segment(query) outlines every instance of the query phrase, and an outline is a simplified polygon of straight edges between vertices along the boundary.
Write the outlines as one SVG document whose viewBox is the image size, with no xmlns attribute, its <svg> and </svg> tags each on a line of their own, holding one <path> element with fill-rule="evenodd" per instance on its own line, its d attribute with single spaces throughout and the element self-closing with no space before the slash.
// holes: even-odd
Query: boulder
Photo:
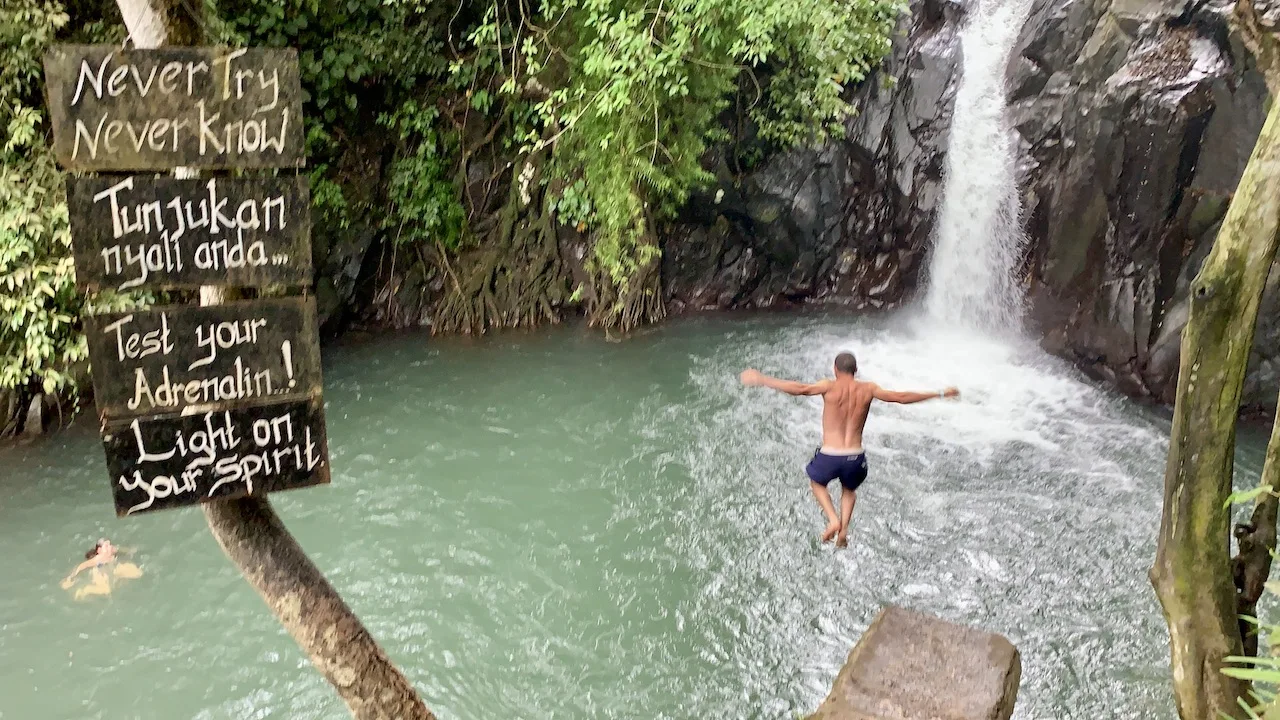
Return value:
<svg viewBox="0 0 1280 720">
<path fill-rule="evenodd" d="M 1020 652 L 1003 636 L 956 624 L 897 606 L 888 606 L 880 612 L 850 654 L 833 685 L 831 692 L 810 720 L 1008 720 L 1012 715 L 1021 676 Z"/>
</svg>

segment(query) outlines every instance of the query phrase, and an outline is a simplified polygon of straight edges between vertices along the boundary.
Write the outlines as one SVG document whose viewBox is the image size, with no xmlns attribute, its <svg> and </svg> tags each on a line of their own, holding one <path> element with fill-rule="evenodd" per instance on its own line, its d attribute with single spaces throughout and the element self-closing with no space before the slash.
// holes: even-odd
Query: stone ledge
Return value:
<svg viewBox="0 0 1280 720">
<path fill-rule="evenodd" d="M 1005 637 L 952 623 L 927 615 L 895 606 L 885 606 L 851 652 L 828 697 L 809 720 L 1008 720 L 1012 715 L 1021 676 L 1020 653 Z"/>
</svg>

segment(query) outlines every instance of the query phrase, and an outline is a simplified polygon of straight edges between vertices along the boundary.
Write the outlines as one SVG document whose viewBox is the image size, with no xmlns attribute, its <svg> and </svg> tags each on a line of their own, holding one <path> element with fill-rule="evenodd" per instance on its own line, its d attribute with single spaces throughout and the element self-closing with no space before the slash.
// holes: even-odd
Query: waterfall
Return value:
<svg viewBox="0 0 1280 720">
<path fill-rule="evenodd" d="M 1024 242 L 1021 224 L 1021 204 L 1016 181 L 1016 139 L 1007 114 L 1005 72 L 1017 37 L 1030 8 L 1030 0 L 976 0 L 970 7 L 970 17 L 961 32 L 962 68 L 956 95 L 944 179 L 943 200 L 935 238 L 926 308 L 929 319 L 946 326 L 995 331 L 1017 326 L 1021 313 L 1022 296 L 1013 274 Z"/>
</svg>

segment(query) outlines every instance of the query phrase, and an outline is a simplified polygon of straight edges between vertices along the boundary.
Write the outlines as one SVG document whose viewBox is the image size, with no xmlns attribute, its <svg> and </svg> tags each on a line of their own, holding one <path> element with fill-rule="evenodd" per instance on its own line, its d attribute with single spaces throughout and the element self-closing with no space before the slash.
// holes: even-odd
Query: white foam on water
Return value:
<svg viewBox="0 0 1280 720">
<path fill-rule="evenodd" d="M 1159 633 L 1160 615 L 1144 577 L 1159 518 L 1159 484 L 1167 438 L 1159 417 L 1142 411 L 1117 394 L 1095 387 L 1066 363 L 1048 356 L 1032 342 L 1013 337 L 993 338 L 960 327 L 942 331 L 931 319 L 902 314 L 878 318 L 808 320 L 774 335 L 743 339 L 741 347 L 700 361 L 691 376 L 699 397 L 715 399 L 715 412 L 682 421 L 700 426 L 698 441 L 686 460 L 707 516 L 723 517 L 732 527 L 704 545 L 725 558 L 708 564 L 730 578 L 725 588 L 768 586 L 774 604 L 790 612 L 768 627 L 768 654 L 784 667 L 802 667 L 808 685 L 823 687 L 837 673 L 850 645 L 882 605 L 893 603 L 1004 634 L 1023 651 L 1024 673 L 1016 717 L 1073 720 L 1099 716 L 1160 717 L 1166 706 L 1148 697 L 1164 686 L 1157 682 L 1133 684 L 1168 661 Z M 858 493 L 848 550 L 836 551 L 815 541 L 823 522 L 802 469 L 821 438 L 821 401 L 736 386 L 736 370 L 752 365 L 771 375 L 808 380 L 831 376 L 833 356 L 845 349 L 857 354 L 862 378 L 896 390 L 931 391 L 955 384 L 963 391 L 959 402 L 936 400 L 910 405 L 875 404 L 863 436 L 871 474 Z M 733 600 L 729 592 L 712 592 L 708 605 L 722 607 Z M 1112 659 L 1105 667 L 1088 664 L 1102 652 Z M 835 618 L 830 630 L 818 618 Z"/>
<path fill-rule="evenodd" d="M 969 330 L 942 330 L 930 320 L 900 315 L 875 324 L 860 324 L 846 333 L 829 325 L 796 339 L 781 374 L 806 378 L 830 376 L 834 354 L 849 349 L 860 359 L 859 376 L 893 390 L 932 391 L 955 385 L 962 391 L 960 401 L 931 401 L 909 406 L 877 403 L 868 424 L 864 441 L 885 458 L 908 457 L 926 468 L 943 461 L 928 453 L 921 456 L 921 443 L 963 454 L 966 460 L 987 468 L 1015 453 L 1025 462 L 1048 470 L 1065 468 L 1118 480 L 1108 459 L 1110 449 L 1165 443 L 1161 428 L 1155 423 L 1136 422 L 1132 413 L 1124 412 L 1125 400 L 1088 383 L 1064 362 L 1048 356 L 1032 342 L 1011 338 L 990 338 Z M 798 404 L 779 397 L 765 402 L 788 417 L 789 436 L 817 439 L 821 429 L 817 400 Z"/>
</svg>

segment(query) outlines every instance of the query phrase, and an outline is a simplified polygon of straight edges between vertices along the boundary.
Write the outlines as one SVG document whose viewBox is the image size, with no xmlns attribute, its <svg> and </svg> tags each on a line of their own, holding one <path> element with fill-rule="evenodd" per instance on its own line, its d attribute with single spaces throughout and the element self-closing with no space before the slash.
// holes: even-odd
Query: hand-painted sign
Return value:
<svg viewBox="0 0 1280 720">
<path fill-rule="evenodd" d="M 102 433 L 117 515 L 123 515 L 195 504 L 212 499 L 224 499 L 328 483 L 330 478 L 322 401 L 314 399 L 218 410 L 182 416 L 157 417 L 107 423 Z"/>
<path fill-rule="evenodd" d="M 157 307 L 85 318 L 103 441 L 118 516 L 330 482 L 315 304 L 310 297 L 290 297 L 206 306 Z M 297 52 L 291 49 L 184 47 L 126 51 L 114 46 L 56 45 L 43 59 L 56 156 L 65 168 L 89 171 L 302 167 L 305 158 Z M 78 285 L 86 291 L 231 286 L 308 286 L 312 280 L 309 187 L 303 177 L 183 179 L 117 176 L 68 179 L 68 203 Z"/>
<path fill-rule="evenodd" d="M 179 179 L 130 176 L 73 178 L 67 180 L 68 203 L 78 286 L 85 290 L 188 288 L 214 284 L 241 286 L 309 285 L 312 277 L 310 238 L 310 198 L 307 180 L 299 176 L 255 179 Z"/>
<path fill-rule="evenodd" d="M 113 418 L 128 418 L 247 404 L 254 401 L 272 402 L 320 395 L 322 385 L 314 298 L 289 297 L 207 306 L 173 306 L 89 316 L 84 321 L 92 363 L 94 392 L 99 412 Z"/>
<path fill-rule="evenodd" d="M 261 167 L 301 167 L 305 160 L 297 54 L 294 49 L 194 47 L 125 50 L 113 45 L 54 45 L 46 55 L 44 62 L 56 157 L 63 166 L 74 169 L 106 171 L 155 170 L 183 166 L 206 168 Z"/>
</svg>

